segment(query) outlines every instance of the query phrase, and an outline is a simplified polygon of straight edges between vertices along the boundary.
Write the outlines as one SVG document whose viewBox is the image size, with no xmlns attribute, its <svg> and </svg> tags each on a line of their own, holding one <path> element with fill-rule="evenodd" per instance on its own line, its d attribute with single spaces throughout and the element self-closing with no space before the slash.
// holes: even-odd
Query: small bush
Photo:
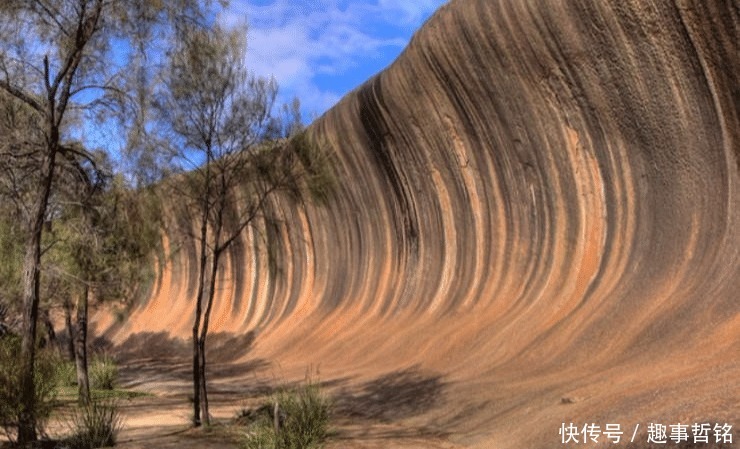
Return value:
<svg viewBox="0 0 740 449">
<path fill-rule="evenodd" d="M 77 385 L 77 379 L 76 366 L 73 361 L 62 361 L 57 365 L 56 370 L 56 374 L 57 384 L 62 387 L 69 387 Z"/>
<path fill-rule="evenodd" d="M 274 395 L 269 402 L 258 408 L 254 423 L 249 427 L 243 446 L 246 449 L 320 449 L 328 433 L 330 402 L 321 392 L 319 386 L 309 381 L 306 385 L 292 390 L 284 390 Z M 274 422 L 274 404 L 278 403 L 278 413 L 279 431 L 275 433 Z"/>
<path fill-rule="evenodd" d="M 114 446 L 116 442 L 117 435 L 122 426 L 122 419 L 118 410 L 118 406 L 115 400 L 92 401 L 88 406 L 81 406 L 76 412 L 71 415 L 68 425 L 72 434 L 65 442 L 70 449 L 89 449 Z"/>
<path fill-rule="evenodd" d="M 0 425 L 8 438 L 12 440 L 18 427 L 21 408 L 20 398 L 21 366 L 18 359 L 21 347 L 21 338 L 13 334 L 6 334 L 0 338 Z M 45 423 L 49 416 L 56 397 L 57 378 L 56 369 L 60 362 L 57 356 L 52 351 L 39 349 L 36 354 L 35 367 L 35 408 L 34 412 L 38 432 L 42 432 Z"/>
<path fill-rule="evenodd" d="M 242 446 L 245 449 L 277 449 L 275 435 L 273 429 L 269 423 L 260 423 L 255 424 L 247 433 Z"/>
<path fill-rule="evenodd" d="M 118 367 L 115 361 L 109 356 L 94 357 L 89 369 L 90 383 L 91 388 L 105 390 L 114 390 L 118 375 Z"/>
</svg>

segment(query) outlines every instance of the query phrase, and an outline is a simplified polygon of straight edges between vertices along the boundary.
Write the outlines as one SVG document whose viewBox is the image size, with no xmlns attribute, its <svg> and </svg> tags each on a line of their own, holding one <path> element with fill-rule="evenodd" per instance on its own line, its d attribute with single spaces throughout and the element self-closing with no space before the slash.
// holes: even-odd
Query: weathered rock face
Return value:
<svg viewBox="0 0 740 449">
<path fill-rule="evenodd" d="M 275 247 L 280 271 L 270 276 L 265 251 L 256 249 L 250 234 L 229 256 L 212 322 L 216 331 L 240 333 L 256 330 L 256 345 L 247 356 L 277 361 L 285 372 L 320 363 L 323 378 L 362 381 L 411 367 L 442 380 L 433 401 L 410 393 L 410 401 L 428 404 L 426 410 L 405 410 L 404 425 L 449 432 L 451 441 L 479 447 L 544 448 L 560 445 L 560 423 L 620 423 L 627 436 L 636 424 L 693 422 L 704 419 L 740 424 L 740 227 L 739 8 L 733 1 L 532 1 L 452 0 L 425 25 L 396 63 L 354 91 L 312 126 L 312 131 L 335 151 L 340 189 L 329 206 L 302 211 L 282 203 L 285 223 L 265 234 Z M 189 336 L 196 255 L 185 251 L 161 273 L 154 296 L 118 331 L 118 339 L 139 331 L 167 331 L 176 336 Z"/>
</svg>

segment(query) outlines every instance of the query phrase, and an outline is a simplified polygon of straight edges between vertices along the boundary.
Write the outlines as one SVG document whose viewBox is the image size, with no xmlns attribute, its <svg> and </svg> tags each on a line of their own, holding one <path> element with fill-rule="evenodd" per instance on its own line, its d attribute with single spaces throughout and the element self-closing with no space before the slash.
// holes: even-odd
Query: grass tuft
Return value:
<svg viewBox="0 0 740 449">
<path fill-rule="evenodd" d="M 72 434 L 65 442 L 65 447 L 72 449 L 90 449 L 115 446 L 117 435 L 122 426 L 122 419 L 118 409 L 118 405 L 116 399 L 94 400 L 89 405 L 79 407 L 70 417 L 68 424 Z"/>
<path fill-rule="evenodd" d="M 318 449 L 322 447 L 328 433 L 330 402 L 326 396 L 321 392 L 320 387 L 309 380 L 306 384 L 297 388 L 282 390 L 272 396 L 269 401 L 252 413 L 254 420 L 248 429 L 242 445 L 242 449 Z M 277 404 L 277 432 L 275 426 L 275 404 Z"/>
<path fill-rule="evenodd" d="M 74 361 L 61 361 L 56 367 L 56 371 L 57 385 L 60 387 L 71 387 L 77 385 L 77 379 L 76 366 Z"/>
<path fill-rule="evenodd" d="M 118 367 L 114 359 L 108 356 L 101 356 L 93 359 L 89 369 L 90 380 L 91 388 L 103 390 L 113 390 L 117 381 L 118 375 Z"/>
</svg>

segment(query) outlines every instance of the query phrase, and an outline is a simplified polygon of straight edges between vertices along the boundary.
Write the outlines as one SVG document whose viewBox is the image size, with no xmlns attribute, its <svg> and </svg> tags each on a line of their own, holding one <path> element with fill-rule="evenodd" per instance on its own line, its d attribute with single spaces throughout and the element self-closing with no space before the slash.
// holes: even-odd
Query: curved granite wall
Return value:
<svg viewBox="0 0 740 449">
<path fill-rule="evenodd" d="M 428 21 L 393 65 L 355 90 L 311 126 L 311 132 L 334 150 L 339 189 L 328 207 L 303 210 L 283 201 L 273 205 L 286 220 L 255 237 L 249 232 L 228 257 L 212 322 L 215 332 L 256 333 L 255 346 L 243 357 L 269 359 L 285 373 L 300 375 L 307 364 L 321 365 L 321 377 L 359 385 L 378 376 L 415 373 L 439 380 L 441 393 L 426 411 L 403 415 L 403 427 L 440 430 L 451 442 L 478 447 L 555 447 L 561 422 L 620 423 L 628 431 L 653 419 L 670 424 L 702 419 L 738 421 L 740 397 L 740 230 L 739 9 L 732 1 L 533 1 L 453 0 Z M 162 272 L 151 299 L 134 312 L 129 323 L 114 330 L 116 340 L 144 330 L 186 338 L 190 333 L 195 252 L 186 248 Z M 276 251 L 278 271 L 270 272 L 264 241 Z"/>
</svg>

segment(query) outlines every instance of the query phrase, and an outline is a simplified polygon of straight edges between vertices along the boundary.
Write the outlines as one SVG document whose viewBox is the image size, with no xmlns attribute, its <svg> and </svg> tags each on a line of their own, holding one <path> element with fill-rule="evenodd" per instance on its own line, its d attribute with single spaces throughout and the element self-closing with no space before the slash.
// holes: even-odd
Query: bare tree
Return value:
<svg viewBox="0 0 740 449">
<path fill-rule="evenodd" d="M 227 31 L 215 26 L 212 30 L 185 29 L 177 47 L 172 52 L 163 94 L 158 105 L 172 134 L 171 139 L 177 159 L 192 170 L 173 180 L 171 186 L 194 214 L 191 221 L 197 224 L 187 230 L 187 235 L 195 241 L 199 252 L 198 278 L 192 333 L 193 355 L 193 422 L 196 427 L 209 420 L 206 374 L 206 345 L 210 316 L 216 292 L 216 280 L 224 252 L 265 212 L 268 200 L 275 192 L 288 191 L 297 199 L 306 189 L 316 193 L 326 193 L 330 185 L 329 166 L 326 154 L 303 134 L 289 142 L 282 138 L 299 128 L 299 120 L 286 121 L 272 114 L 278 87 L 274 80 L 250 76 L 244 65 L 244 30 Z M 294 104 L 294 112 L 298 112 L 298 103 Z"/>
</svg>

